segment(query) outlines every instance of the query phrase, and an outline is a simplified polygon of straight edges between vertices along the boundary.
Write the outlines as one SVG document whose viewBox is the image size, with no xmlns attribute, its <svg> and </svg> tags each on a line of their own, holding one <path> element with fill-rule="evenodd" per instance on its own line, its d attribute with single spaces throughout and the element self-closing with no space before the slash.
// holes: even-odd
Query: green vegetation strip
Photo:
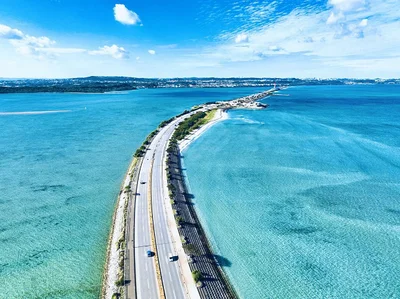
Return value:
<svg viewBox="0 0 400 299">
<path fill-rule="evenodd" d="M 203 125 L 212 120 L 215 114 L 216 110 L 212 110 L 207 112 L 200 111 L 195 113 L 185 120 L 181 122 L 177 129 L 175 131 L 172 137 L 172 141 L 178 141 L 183 139 L 193 131 L 199 128 Z"/>
</svg>

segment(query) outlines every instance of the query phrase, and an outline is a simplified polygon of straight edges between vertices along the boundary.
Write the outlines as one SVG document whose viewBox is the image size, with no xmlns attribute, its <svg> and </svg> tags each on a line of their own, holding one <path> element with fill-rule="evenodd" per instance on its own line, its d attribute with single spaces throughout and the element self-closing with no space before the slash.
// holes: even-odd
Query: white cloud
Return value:
<svg viewBox="0 0 400 299">
<path fill-rule="evenodd" d="M 333 24 L 342 19 L 344 19 L 344 14 L 341 12 L 337 13 L 331 12 L 331 13 L 326 23 L 330 25 L 331 24 Z"/>
<path fill-rule="evenodd" d="M 26 35 L 20 40 L 16 40 L 12 42 L 17 44 L 20 43 L 36 48 L 45 48 L 55 44 L 56 42 L 52 40 L 47 37 L 37 37 Z"/>
<path fill-rule="evenodd" d="M 366 27 L 368 24 L 368 19 L 363 19 L 359 24 L 360 27 Z"/>
<path fill-rule="evenodd" d="M 64 54 L 75 54 L 86 53 L 92 55 L 108 55 L 116 59 L 122 59 L 129 58 L 129 52 L 122 47 L 116 45 L 100 47 L 98 50 L 91 51 L 81 48 L 71 48 L 53 47 L 57 43 L 46 36 L 36 37 L 24 34 L 23 32 L 17 29 L 13 29 L 8 26 L 0 24 L 0 37 L 8 40 L 10 44 L 14 47 L 17 53 L 26 56 L 32 56 L 40 59 L 49 58 L 54 58 L 57 56 Z"/>
<path fill-rule="evenodd" d="M 8 26 L 0 24 L 0 38 L 11 39 L 22 39 L 24 35 L 23 34 L 20 30 L 16 29 L 13 29 Z"/>
<path fill-rule="evenodd" d="M 351 61 L 368 61 L 369 57 L 386 57 L 396 55 L 396 49 L 400 42 L 400 37 L 398 33 L 400 14 L 394 1 L 385 1 L 371 0 L 367 2 L 349 0 L 351 3 L 335 0 L 328 3 L 336 6 L 324 11 L 311 8 L 295 9 L 291 13 L 280 16 L 272 21 L 267 22 L 262 26 L 252 27 L 246 24 L 228 33 L 225 32 L 216 38 L 217 45 L 204 48 L 197 58 L 205 63 L 219 63 L 226 68 L 233 67 L 237 61 L 250 63 L 263 60 L 267 63 L 280 60 L 292 61 L 298 65 L 303 61 L 311 61 L 317 65 L 321 65 L 323 61 L 343 61 L 343 64 L 335 63 L 339 67 L 351 66 Z M 249 42 L 244 45 L 239 45 L 234 41 L 241 32 L 245 32 Z M 332 13 L 336 20 L 327 26 L 326 21 Z M 368 18 L 374 18 L 374 27 L 368 25 Z M 387 73 L 391 70 L 383 69 L 383 64 L 381 69 Z M 391 72 L 394 73 L 394 66 Z"/>
<path fill-rule="evenodd" d="M 46 58 L 42 55 L 45 54 L 42 50 L 51 46 L 55 44 L 56 42 L 52 40 L 47 37 L 36 37 L 22 34 L 22 36 L 18 39 L 9 39 L 9 41 L 14 47 L 19 54 L 29 56 L 29 55 L 38 57 L 39 58 Z"/>
<path fill-rule="evenodd" d="M 328 4 L 332 6 L 335 10 L 346 12 L 354 11 L 363 10 L 367 4 L 365 0 L 328 0 Z"/>
<path fill-rule="evenodd" d="M 249 38 L 245 33 L 241 33 L 237 35 L 235 39 L 235 42 L 238 43 L 245 43 L 249 42 Z"/>
<path fill-rule="evenodd" d="M 141 21 L 139 17 L 134 11 L 128 10 L 124 4 L 116 4 L 113 9 L 114 10 L 114 14 L 115 20 L 123 24 L 128 25 L 134 25 L 140 23 L 141 23 Z"/>
<path fill-rule="evenodd" d="M 26 35 L 21 31 L 2 24 L 0 24 L 0 38 L 3 38 L 9 41 L 12 46 L 14 47 L 17 52 L 23 55 L 30 55 L 41 56 L 39 49 L 47 48 L 56 43 L 47 37 L 37 37 Z"/>
<path fill-rule="evenodd" d="M 368 4 L 366 0 L 328 0 L 328 5 L 332 7 L 332 10 L 330 15 L 326 23 L 330 25 L 337 23 L 340 19 L 343 23 L 347 21 L 346 16 L 349 15 L 356 14 L 358 13 L 366 10 L 368 6 Z"/>
<path fill-rule="evenodd" d="M 127 51 L 122 47 L 118 47 L 118 46 L 114 44 L 115 45 L 101 47 L 97 50 L 87 52 L 91 55 L 108 55 L 116 59 L 125 59 L 129 58 L 129 52 Z"/>
<path fill-rule="evenodd" d="M 148 53 L 152 55 L 155 55 L 156 53 L 156 51 L 151 49 L 147 51 L 149 52 Z"/>
</svg>

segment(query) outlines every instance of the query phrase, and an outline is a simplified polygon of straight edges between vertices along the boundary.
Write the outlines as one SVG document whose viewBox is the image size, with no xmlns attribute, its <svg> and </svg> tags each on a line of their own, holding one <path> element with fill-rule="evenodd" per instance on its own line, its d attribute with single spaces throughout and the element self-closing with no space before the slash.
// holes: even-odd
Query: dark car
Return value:
<svg viewBox="0 0 400 299">
<path fill-rule="evenodd" d="M 147 250 L 147 257 L 152 257 L 154 254 L 151 250 Z"/>
<path fill-rule="evenodd" d="M 142 181 L 141 184 L 146 184 L 146 182 Z"/>
</svg>

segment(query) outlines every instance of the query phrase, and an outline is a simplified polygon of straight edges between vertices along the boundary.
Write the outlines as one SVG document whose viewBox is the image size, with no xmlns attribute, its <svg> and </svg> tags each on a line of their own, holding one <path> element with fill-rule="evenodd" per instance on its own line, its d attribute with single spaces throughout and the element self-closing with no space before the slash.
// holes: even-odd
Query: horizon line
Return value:
<svg viewBox="0 0 400 299">
<path fill-rule="evenodd" d="M 136 79 L 159 80 L 184 79 L 282 79 L 309 80 L 400 80 L 400 78 L 388 77 L 387 78 L 381 77 L 374 77 L 376 78 L 368 77 L 239 77 L 235 76 L 231 77 L 217 77 L 213 76 L 207 77 L 200 77 L 196 76 L 190 77 L 136 77 L 132 76 L 112 75 L 111 76 L 105 75 L 90 75 L 92 76 L 72 77 L 0 77 L 0 80 L 70 80 L 77 79 L 100 78 L 123 78 Z"/>
</svg>

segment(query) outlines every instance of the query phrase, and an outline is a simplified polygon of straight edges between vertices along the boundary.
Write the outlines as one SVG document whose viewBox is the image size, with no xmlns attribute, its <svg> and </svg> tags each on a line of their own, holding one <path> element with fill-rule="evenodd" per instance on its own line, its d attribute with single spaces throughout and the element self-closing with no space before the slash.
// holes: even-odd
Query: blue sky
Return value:
<svg viewBox="0 0 400 299">
<path fill-rule="evenodd" d="M 274 1 L 250 0 L 154 0 L 138 1 L 84 0 L 1 0 L 0 5 L 0 77 L 60 78 L 96 75 L 110 75 L 144 77 L 187 77 L 191 76 L 210 77 L 312 77 L 329 78 L 336 77 L 383 78 L 400 77 L 400 13 L 397 0 L 278 0 Z"/>
</svg>

